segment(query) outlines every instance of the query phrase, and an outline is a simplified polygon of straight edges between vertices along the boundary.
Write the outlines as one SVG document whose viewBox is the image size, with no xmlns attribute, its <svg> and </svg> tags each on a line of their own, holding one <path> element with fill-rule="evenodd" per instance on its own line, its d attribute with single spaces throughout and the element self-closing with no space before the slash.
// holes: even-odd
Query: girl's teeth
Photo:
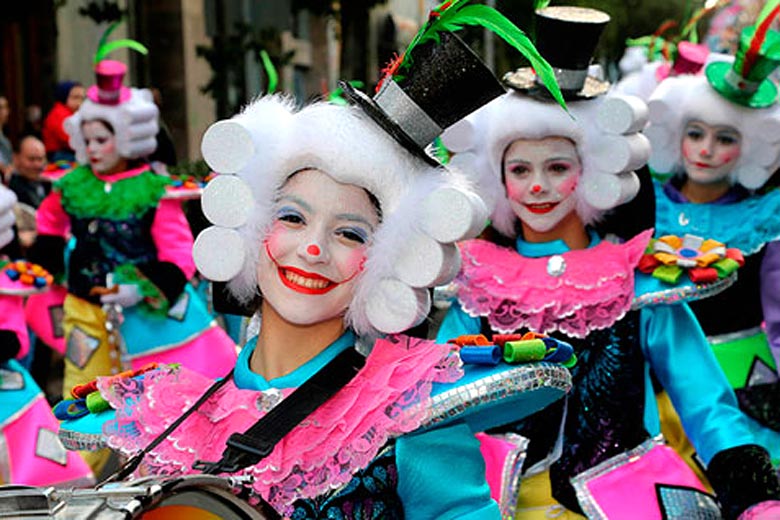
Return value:
<svg viewBox="0 0 780 520">
<path fill-rule="evenodd" d="M 285 276 L 288 280 L 297 285 L 311 289 L 321 289 L 325 288 L 328 284 L 328 282 L 324 280 L 317 280 L 304 277 L 290 271 L 285 271 Z"/>
</svg>

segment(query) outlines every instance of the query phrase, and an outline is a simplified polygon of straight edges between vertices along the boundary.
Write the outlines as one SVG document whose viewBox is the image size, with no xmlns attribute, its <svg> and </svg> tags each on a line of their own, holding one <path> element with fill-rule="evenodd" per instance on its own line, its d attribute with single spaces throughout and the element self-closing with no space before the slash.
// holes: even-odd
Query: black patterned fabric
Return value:
<svg viewBox="0 0 780 520">
<path fill-rule="evenodd" d="M 367 467 L 360 471 L 344 486 L 327 494 L 311 499 L 297 501 L 294 505 L 295 509 L 290 518 L 294 520 L 313 520 L 317 519 L 338 520 L 391 520 L 404 518 L 403 507 L 397 491 L 398 477 L 395 444 L 392 440 Z"/>
<path fill-rule="evenodd" d="M 84 299 L 98 304 L 100 296 L 89 296 L 90 289 L 96 286 L 106 286 L 106 275 L 114 271 L 118 265 L 129 263 L 136 264 L 148 263 L 157 260 L 157 250 L 150 232 L 155 215 L 155 210 L 148 210 L 142 217 L 133 216 L 120 221 L 103 218 L 78 218 L 72 215 L 70 219 L 72 232 L 76 240 L 76 246 L 69 259 L 68 278 L 69 292 Z"/>
<path fill-rule="evenodd" d="M 735 519 L 747 508 L 762 501 L 771 500 L 780 500 L 780 484 L 772 467 L 768 454 L 764 448 L 756 445 L 744 445 L 722 451 L 716 454 L 709 463 L 707 470 L 707 475 L 722 506 L 722 510 L 726 519 Z"/>
<path fill-rule="evenodd" d="M 554 499 L 573 511 L 581 512 L 570 478 L 616 455 L 636 447 L 649 437 L 643 425 L 645 376 L 645 361 L 641 349 L 638 311 L 631 311 L 609 329 L 594 331 L 584 339 L 553 335 L 572 344 L 578 360 L 572 371 L 573 386 L 567 397 L 562 455 L 550 468 L 550 477 Z M 513 430 L 531 439 L 526 467 L 529 467 L 552 451 L 557 438 L 563 411 L 562 404 L 547 408 L 516 425 Z"/>
</svg>

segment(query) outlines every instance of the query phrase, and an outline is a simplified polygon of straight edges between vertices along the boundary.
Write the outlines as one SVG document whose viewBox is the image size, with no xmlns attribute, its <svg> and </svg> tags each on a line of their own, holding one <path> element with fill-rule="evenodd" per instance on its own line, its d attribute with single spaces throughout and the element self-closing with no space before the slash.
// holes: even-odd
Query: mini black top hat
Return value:
<svg viewBox="0 0 780 520">
<path fill-rule="evenodd" d="M 505 92 L 498 80 L 477 55 L 452 31 L 467 25 L 481 25 L 493 30 L 501 29 L 499 34 L 510 34 L 514 41 L 509 42 L 524 53 L 535 66 L 552 77 L 552 70 L 521 31 L 498 12 L 485 5 L 467 5 L 469 0 L 458 0 L 444 3 L 432 11 L 428 21 L 414 39 L 403 55 L 392 62 L 385 70 L 386 74 L 380 81 L 376 95 L 372 99 L 345 82 L 339 83 L 348 100 L 362 109 L 377 123 L 403 146 L 432 165 L 440 164 L 423 150 L 449 126 Z M 563 104 L 563 100 L 554 82 L 550 87 Z"/>
<path fill-rule="evenodd" d="M 553 6 L 536 11 L 536 45 L 542 56 L 549 61 L 553 68 L 558 83 L 565 99 L 569 100 L 586 99 L 602 95 L 608 91 L 609 83 L 598 78 L 588 75 L 589 66 L 601 33 L 610 19 L 609 15 L 596 9 L 568 6 Z M 524 91 L 536 97 L 549 98 L 544 89 L 540 88 L 538 75 L 531 68 L 521 68 L 504 76 L 505 83 L 514 89 Z"/>
</svg>

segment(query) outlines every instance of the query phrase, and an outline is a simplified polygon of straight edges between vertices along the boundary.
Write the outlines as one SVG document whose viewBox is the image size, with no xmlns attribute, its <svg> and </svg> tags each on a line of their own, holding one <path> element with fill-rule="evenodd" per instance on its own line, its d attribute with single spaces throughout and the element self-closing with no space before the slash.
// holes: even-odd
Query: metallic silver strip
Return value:
<svg viewBox="0 0 780 520">
<path fill-rule="evenodd" d="M 522 394 L 540 388 L 558 388 L 568 393 L 572 385 L 570 372 L 564 367 L 556 364 L 543 362 L 516 366 L 509 370 L 482 378 L 465 385 L 461 385 L 441 393 L 431 398 L 430 417 L 420 426 L 427 427 L 451 420 L 454 416 L 466 413 L 472 408 L 481 407 L 491 402 L 504 400 L 512 396 Z"/>
<path fill-rule="evenodd" d="M 736 272 L 726 278 L 707 284 L 701 284 L 692 286 L 676 287 L 666 290 L 643 294 L 634 298 L 631 307 L 633 311 L 649 305 L 668 304 L 684 301 L 692 301 L 709 297 L 719 293 L 732 285 L 736 281 L 737 277 Z"/>
<path fill-rule="evenodd" d="M 11 458 L 6 437 L 0 429 L 0 484 L 12 484 L 10 462 Z"/>
<path fill-rule="evenodd" d="M 759 82 L 751 81 L 738 75 L 733 68 L 730 68 L 724 78 L 727 83 L 733 88 L 749 94 L 753 94 L 757 91 L 761 83 Z"/>
<path fill-rule="evenodd" d="M 422 149 L 429 144 L 443 132 L 442 128 L 400 88 L 396 82 L 391 79 L 383 82 L 380 90 L 374 98 L 375 103 L 419 145 Z"/>
<path fill-rule="evenodd" d="M 582 89 L 588 76 L 588 69 L 577 70 L 573 69 L 553 68 L 555 76 L 561 90 L 578 91 Z M 538 85 L 543 85 L 538 75 L 537 74 L 535 80 Z"/>
<path fill-rule="evenodd" d="M 734 332 L 719 335 L 707 336 L 708 342 L 712 345 L 722 344 L 749 338 L 763 333 L 763 329 L 759 326 Z"/>
<path fill-rule="evenodd" d="M 76 451 L 94 451 L 106 447 L 106 443 L 101 434 L 90 434 L 65 430 L 61 428 L 58 434 L 59 439 L 67 450 Z"/>
</svg>

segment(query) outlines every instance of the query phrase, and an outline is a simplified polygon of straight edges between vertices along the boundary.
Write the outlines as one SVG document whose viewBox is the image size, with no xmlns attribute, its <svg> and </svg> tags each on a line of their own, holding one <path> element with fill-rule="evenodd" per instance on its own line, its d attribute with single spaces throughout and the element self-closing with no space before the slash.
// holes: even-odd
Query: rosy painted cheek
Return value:
<svg viewBox="0 0 780 520">
<path fill-rule="evenodd" d="M 265 242 L 268 250 L 274 258 L 278 258 L 285 252 L 287 240 L 289 234 L 287 229 L 279 222 L 275 222 L 266 237 Z"/>
<path fill-rule="evenodd" d="M 682 154 L 685 160 L 686 159 L 690 159 L 692 155 L 692 147 L 687 140 L 684 140 L 682 144 Z"/>
<path fill-rule="evenodd" d="M 352 250 L 347 254 L 343 261 L 339 263 L 338 269 L 343 278 L 341 279 L 349 279 L 362 269 L 366 259 L 366 252 L 365 247 L 361 247 Z"/>
<path fill-rule="evenodd" d="M 722 163 L 725 164 L 731 163 L 737 159 L 739 155 L 739 153 L 731 152 L 727 152 L 722 155 Z"/>
<path fill-rule="evenodd" d="M 517 201 L 521 200 L 521 196 L 522 190 L 520 184 L 516 182 L 506 182 L 506 187 L 507 197 L 511 200 Z"/>
<path fill-rule="evenodd" d="M 578 175 L 573 175 L 568 178 L 562 181 L 559 185 L 557 189 L 558 193 L 563 197 L 566 197 L 570 195 L 574 192 L 578 184 Z"/>
</svg>

